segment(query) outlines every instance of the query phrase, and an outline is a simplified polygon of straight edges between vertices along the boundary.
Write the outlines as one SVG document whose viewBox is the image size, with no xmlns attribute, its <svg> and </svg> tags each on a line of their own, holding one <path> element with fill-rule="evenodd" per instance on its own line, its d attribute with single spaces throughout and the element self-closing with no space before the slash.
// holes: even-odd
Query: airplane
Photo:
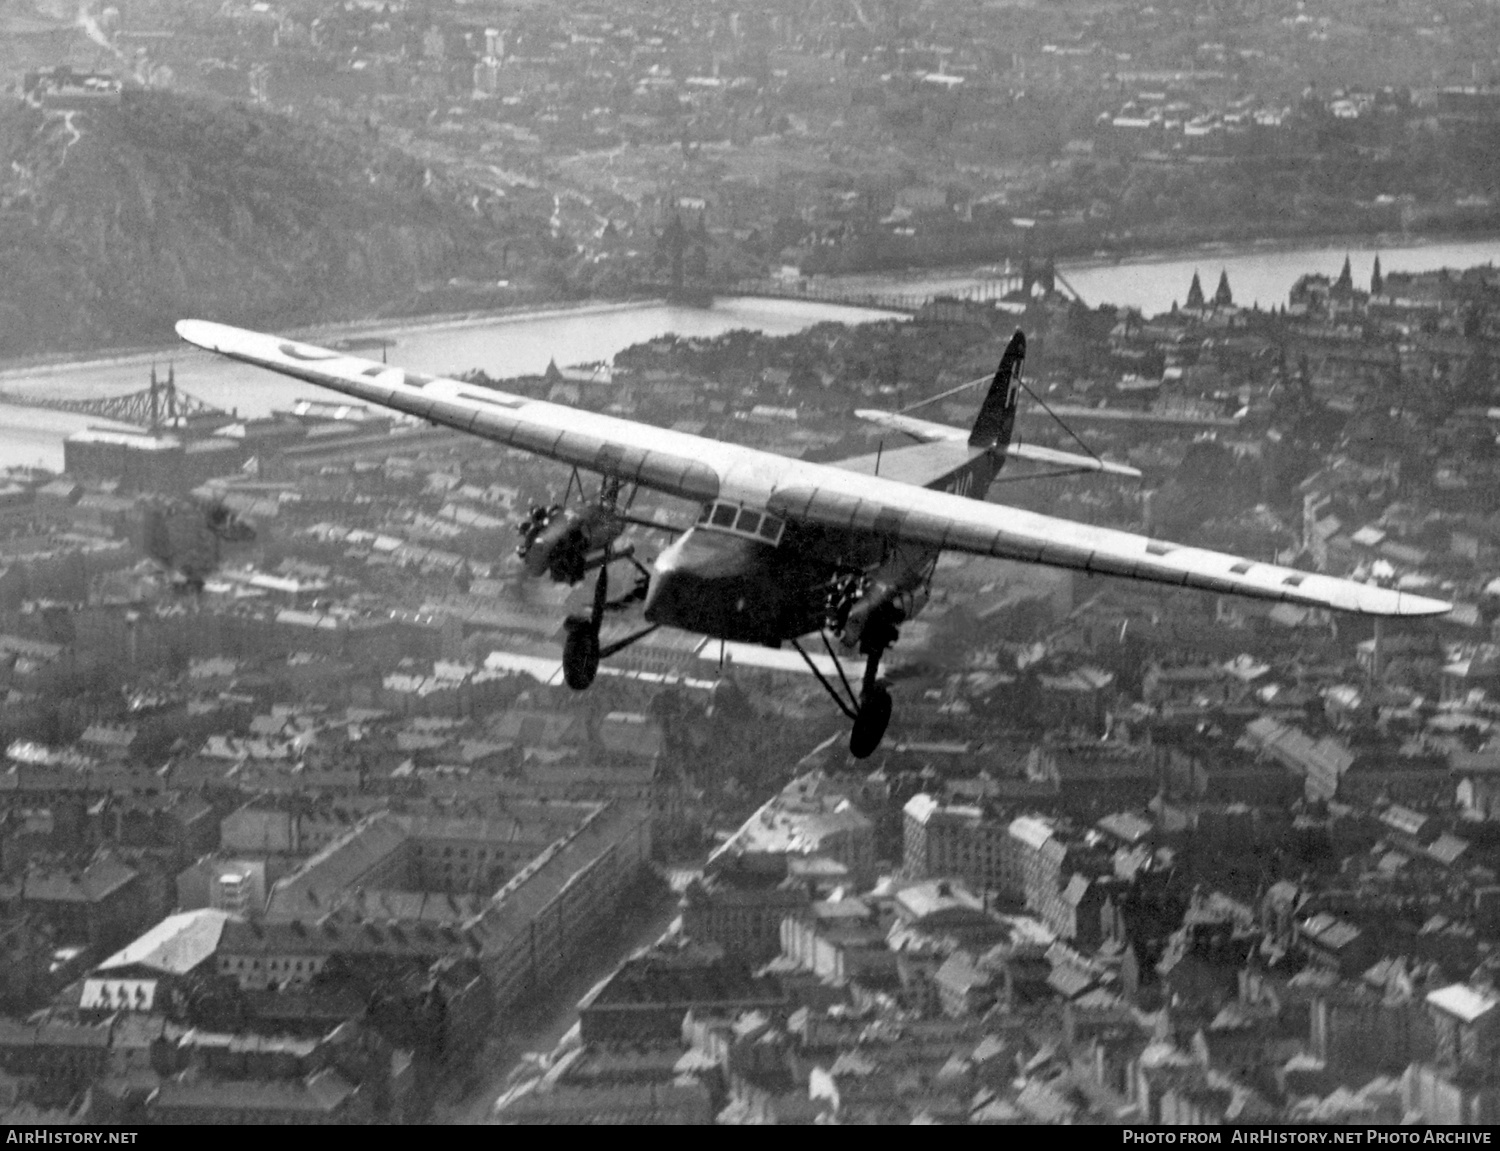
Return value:
<svg viewBox="0 0 1500 1151">
<path fill-rule="evenodd" d="M 815 463 L 408 370 L 296 341 L 202 320 L 181 320 L 175 327 L 182 340 L 212 352 L 572 466 L 581 491 L 580 471 L 601 476 L 598 494 L 580 507 L 538 507 L 522 525 L 518 552 L 528 572 L 574 585 L 597 571 L 591 610 L 565 620 L 564 681 L 578 691 L 591 685 L 601 662 L 664 625 L 731 642 L 794 647 L 851 724 L 849 751 L 862 760 L 878 749 L 891 719 L 892 696 L 878 669 L 886 652 L 929 599 L 938 556 L 946 550 L 1373 616 L 1433 616 L 1453 610 L 1444 601 L 985 502 L 985 496 L 1009 457 L 1113 474 L 1138 475 L 1133 469 L 1099 459 L 1012 443 L 1027 341 L 1020 330 L 1009 340 L 972 427 L 967 432 L 896 413 L 861 412 L 865 418 L 914 437 L 918 443 L 834 463 Z M 642 488 L 698 503 L 701 514 L 645 568 L 619 538 L 632 519 L 629 499 Z M 599 640 L 605 613 L 641 603 L 646 627 L 606 646 Z M 609 599 L 608 568 L 621 559 L 634 565 L 639 578 L 627 596 Z M 856 693 L 827 637 L 832 631 L 845 651 L 866 657 Z M 841 681 L 833 685 L 800 644 L 817 632 Z"/>
</svg>

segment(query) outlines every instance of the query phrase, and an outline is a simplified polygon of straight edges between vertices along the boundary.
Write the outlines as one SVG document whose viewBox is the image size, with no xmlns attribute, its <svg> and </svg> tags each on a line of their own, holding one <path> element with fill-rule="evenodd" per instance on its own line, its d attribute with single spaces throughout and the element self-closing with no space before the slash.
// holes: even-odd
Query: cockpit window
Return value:
<svg viewBox="0 0 1500 1151">
<path fill-rule="evenodd" d="M 712 523 L 716 526 L 729 528 L 734 524 L 737 509 L 734 504 L 721 503 L 715 507 L 712 517 Z"/>
<path fill-rule="evenodd" d="M 778 517 L 752 508 L 745 507 L 736 502 L 718 501 L 704 506 L 698 524 L 724 530 L 778 545 L 785 529 L 785 521 Z"/>
</svg>

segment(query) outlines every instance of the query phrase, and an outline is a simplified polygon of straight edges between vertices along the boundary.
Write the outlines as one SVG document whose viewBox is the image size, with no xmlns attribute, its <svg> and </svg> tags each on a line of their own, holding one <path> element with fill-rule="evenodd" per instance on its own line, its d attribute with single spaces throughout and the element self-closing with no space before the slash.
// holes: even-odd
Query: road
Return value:
<svg viewBox="0 0 1500 1151">
<path fill-rule="evenodd" d="M 612 936 L 587 947 L 571 978 L 555 988 L 546 1001 L 508 1020 L 501 1028 L 503 1033 L 490 1041 L 477 1061 L 480 1085 L 459 1098 L 445 1097 L 435 1107 L 433 1122 L 451 1124 L 484 1124 L 493 1122 L 492 1106 L 526 1053 L 551 1051 L 578 1021 L 577 1003 L 590 989 L 616 969 L 633 952 L 658 940 L 677 918 L 681 881 L 676 873 L 670 886 L 655 884 L 637 909 L 627 913 Z"/>
</svg>

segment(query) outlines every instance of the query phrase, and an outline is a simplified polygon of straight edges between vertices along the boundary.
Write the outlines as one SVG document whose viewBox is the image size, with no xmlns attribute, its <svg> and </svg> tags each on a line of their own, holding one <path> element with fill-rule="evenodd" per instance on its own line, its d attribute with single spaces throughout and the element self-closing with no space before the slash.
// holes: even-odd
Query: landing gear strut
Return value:
<svg viewBox="0 0 1500 1151">
<path fill-rule="evenodd" d="M 819 632 L 825 648 L 833 663 L 843 689 L 842 693 L 832 685 L 795 639 L 792 644 L 834 702 L 852 723 L 849 745 L 850 753 L 857 759 L 867 759 L 881 744 L 892 714 L 892 699 L 887 682 L 879 678 L 879 666 L 886 649 L 898 639 L 898 629 L 886 612 L 874 614 L 860 637 L 859 648 L 867 657 L 857 700 L 836 654 L 825 633 Z"/>
<path fill-rule="evenodd" d="M 892 712 L 892 699 L 888 688 L 884 681 L 878 681 L 862 692 L 849 740 L 849 752 L 857 759 L 867 759 L 879 746 L 887 729 Z"/>
<path fill-rule="evenodd" d="M 888 686 L 878 675 L 880 661 L 885 651 L 897 639 L 897 628 L 881 615 L 874 618 L 861 637 L 860 647 L 867 657 L 858 704 L 849 743 L 851 755 L 859 759 L 865 759 L 878 748 L 887 729 L 892 711 L 892 701 Z"/>
<path fill-rule="evenodd" d="M 649 588 L 649 572 L 636 560 L 628 549 L 607 552 L 599 564 L 591 610 L 587 615 L 581 614 L 569 616 L 564 622 L 563 674 L 567 686 L 578 691 L 588 688 L 596 677 L 601 660 L 622 650 L 655 631 L 658 625 L 651 625 L 606 646 L 601 646 L 600 633 L 606 612 L 620 610 L 644 599 Z M 616 600 L 608 599 L 608 564 L 616 559 L 626 559 L 637 569 L 638 579 L 630 592 Z"/>
<path fill-rule="evenodd" d="M 596 583 L 591 612 L 587 615 L 573 615 L 564 619 L 565 637 L 563 657 L 564 680 L 573 690 L 583 690 L 590 686 L 596 676 L 601 658 L 600 633 L 604 613 L 608 605 L 608 561 L 600 565 Z"/>
</svg>

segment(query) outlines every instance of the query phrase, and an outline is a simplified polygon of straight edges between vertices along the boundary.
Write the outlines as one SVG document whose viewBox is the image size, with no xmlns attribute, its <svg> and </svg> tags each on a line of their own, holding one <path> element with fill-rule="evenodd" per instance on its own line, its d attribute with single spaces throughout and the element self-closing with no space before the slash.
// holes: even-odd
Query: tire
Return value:
<svg viewBox="0 0 1500 1151">
<path fill-rule="evenodd" d="M 590 621 L 570 618 L 565 623 L 566 633 L 563 652 L 563 669 L 565 683 L 572 689 L 578 691 L 587 689 L 596 677 L 600 661 L 600 647 L 599 634 Z"/>
<path fill-rule="evenodd" d="M 867 696 L 862 698 L 849 740 L 849 752 L 857 759 L 867 759 L 881 744 L 892 714 L 892 699 L 887 686 L 882 682 L 877 682 Z"/>
</svg>

